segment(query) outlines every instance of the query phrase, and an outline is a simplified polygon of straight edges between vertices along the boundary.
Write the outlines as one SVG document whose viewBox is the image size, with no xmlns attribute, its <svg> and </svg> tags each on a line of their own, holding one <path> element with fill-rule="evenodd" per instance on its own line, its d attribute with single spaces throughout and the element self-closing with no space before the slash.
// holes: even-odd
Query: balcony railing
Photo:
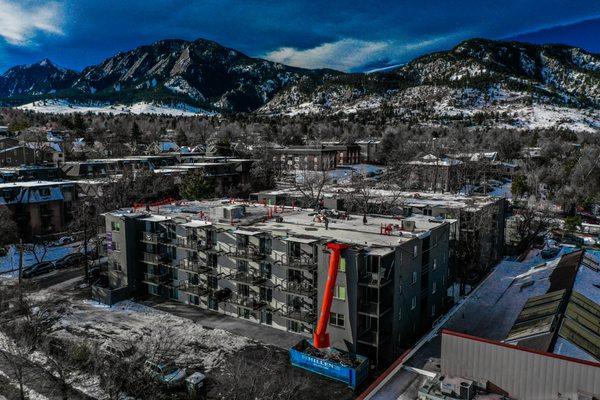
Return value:
<svg viewBox="0 0 600 400">
<path fill-rule="evenodd" d="M 172 262 L 172 258 L 168 254 L 164 253 L 159 254 L 144 252 L 142 254 L 142 262 L 158 265 L 159 264 L 163 264 L 168 265 Z"/>
<path fill-rule="evenodd" d="M 359 278 L 359 283 L 366 285 L 377 286 L 383 285 L 387 283 L 392 281 L 391 274 L 386 274 L 374 272 L 363 272 Z"/>
<path fill-rule="evenodd" d="M 169 281 L 170 279 L 169 275 L 166 273 L 159 274 L 151 273 L 144 273 L 144 282 L 152 283 L 157 285 L 159 284 L 163 284 Z"/>
<path fill-rule="evenodd" d="M 316 320 L 316 314 L 310 311 L 300 309 L 288 308 L 281 311 L 280 310 L 280 314 L 283 318 L 304 323 L 309 324 L 313 324 Z"/>
<path fill-rule="evenodd" d="M 268 280 L 264 277 L 256 275 L 252 275 L 246 272 L 237 272 L 228 276 L 227 279 L 237 283 L 252 285 L 256 286 L 264 284 Z"/>
<path fill-rule="evenodd" d="M 253 260 L 260 260 L 266 258 L 266 253 L 258 248 L 253 246 L 249 246 L 245 247 L 231 247 L 230 254 L 235 257 Z"/>
<path fill-rule="evenodd" d="M 280 290 L 285 293 L 288 293 L 313 298 L 316 294 L 317 290 L 315 286 L 306 282 L 301 283 L 294 281 L 287 281 L 282 285 Z"/>
<path fill-rule="evenodd" d="M 386 313 L 391 310 L 391 305 L 388 305 L 375 302 L 365 301 L 359 301 L 358 305 L 357 310 L 360 313 L 378 317 Z"/>
<path fill-rule="evenodd" d="M 179 264 L 179 269 L 188 272 L 202 274 L 213 271 L 213 268 L 206 264 L 204 261 L 184 259 Z"/>
<path fill-rule="evenodd" d="M 287 258 L 287 263 L 288 267 L 296 269 L 309 270 L 313 270 L 317 267 L 317 262 L 316 258 L 310 255 L 303 254 L 299 255 L 293 255 L 289 254 Z"/>
<path fill-rule="evenodd" d="M 207 241 L 193 237 L 186 238 L 177 238 L 177 246 L 181 248 L 195 251 L 199 251 L 208 250 L 213 248 L 213 244 Z"/>
<path fill-rule="evenodd" d="M 378 336 L 377 331 L 371 330 L 372 329 L 368 329 L 364 330 L 358 334 L 358 342 L 376 346 L 378 342 Z"/>
<path fill-rule="evenodd" d="M 163 243 L 165 244 L 170 243 L 174 240 L 169 237 L 168 237 L 166 233 L 158 233 L 160 234 L 145 231 L 141 233 L 141 240 L 142 242 L 154 244 Z"/>
<path fill-rule="evenodd" d="M 199 283 L 198 284 L 187 282 L 182 285 L 178 287 L 178 289 L 187 293 L 188 293 L 200 296 L 204 296 L 208 295 L 211 291 L 212 290 L 207 287 Z"/>
<path fill-rule="evenodd" d="M 234 292 L 228 300 L 228 302 L 234 305 L 253 310 L 258 310 L 266 306 L 267 302 L 253 296 L 244 296 Z"/>
</svg>

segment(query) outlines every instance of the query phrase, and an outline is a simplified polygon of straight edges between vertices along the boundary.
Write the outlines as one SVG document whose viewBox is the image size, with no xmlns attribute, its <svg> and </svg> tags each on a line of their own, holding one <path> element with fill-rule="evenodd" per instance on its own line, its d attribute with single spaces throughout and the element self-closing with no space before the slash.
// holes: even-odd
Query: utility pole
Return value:
<svg viewBox="0 0 600 400">
<path fill-rule="evenodd" d="M 86 282 L 89 282 L 89 274 L 88 251 L 88 244 L 87 223 L 88 203 L 86 200 L 84 203 L 84 211 L 83 215 L 84 221 L 83 220 L 84 226 L 84 260 L 85 274 L 85 278 Z"/>
<path fill-rule="evenodd" d="M 20 238 L 18 247 L 19 249 L 19 261 L 18 280 L 19 302 L 19 306 L 20 308 L 23 303 L 22 286 L 22 281 L 23 259 L 23 240 L 21 239 Z"/>
</svg>

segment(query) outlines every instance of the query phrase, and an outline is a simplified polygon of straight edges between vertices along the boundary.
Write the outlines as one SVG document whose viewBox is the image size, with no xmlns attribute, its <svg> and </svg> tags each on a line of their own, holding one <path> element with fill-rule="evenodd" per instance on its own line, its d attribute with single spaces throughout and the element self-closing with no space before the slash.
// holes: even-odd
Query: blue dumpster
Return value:
<svg viewBox="0 0 600 400">
<path fill-rule="evenodd" d="M 369 363 L 366 357 L 331 348 L 327 351 L 328 357 L 320 357 L 316 355 L 319 351 L 311 351 L 309 354 L 306 350 L 313 349 L 311 341 L 304 339 L 290 349 L 290 359 L 292 365 L 321 375 L 329 378 L 343 382 L 353 389 L 365 380 L 368 374 Z"/>
</svg>

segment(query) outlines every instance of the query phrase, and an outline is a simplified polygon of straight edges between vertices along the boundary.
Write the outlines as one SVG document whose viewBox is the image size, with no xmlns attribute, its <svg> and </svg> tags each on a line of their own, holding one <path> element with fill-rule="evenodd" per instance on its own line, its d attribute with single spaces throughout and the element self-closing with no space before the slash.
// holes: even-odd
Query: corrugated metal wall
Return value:
<svg viewBox="0 0 600 400">
<path fill-rule="evenodd" d="M 489 381 L 510 393 L 511 397 L 524 400 L 577 399 L 578 392 L 600 395 L 600 366 L 577 362 L 505 346 L 501 344 L 484 341 L 451 332 L 443 332 L 442 339 L 441 368 L 444 375 L 461 377 L 474 380 L 483 384 Z"/>
</svg>

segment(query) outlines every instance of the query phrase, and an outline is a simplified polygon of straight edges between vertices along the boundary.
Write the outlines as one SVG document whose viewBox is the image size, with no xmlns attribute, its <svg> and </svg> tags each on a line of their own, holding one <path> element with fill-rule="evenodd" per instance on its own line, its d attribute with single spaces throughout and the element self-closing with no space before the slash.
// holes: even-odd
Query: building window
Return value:
<svg viewBox="0 0 600 400">
<path fill-rule="evenodd" d="M 435 294 L 436 292 L 437 287 L 437 283 L 435 282 L 433 282 L 432 285 L 432 294 Z"/>
<path fill-rule="evenodd" d="M 212 310 L 218 311 L 218 301 L 214 298 L 210 297 L 208 300 L 208 308 Z"/>
<path fill-rule="evenodd" d="M 399 321 L 402 320 L 402 309 L 400 308 L 398 312 L 398 319 Z"/>
<path fill-rule="evenodd" d="M 260 266 L 260 276 L 267 279 L 271 279 L 272 275 L 272 267 L 270 263 L 261 263 Z"/>
<path fill-rule="evenodd" d="M 120 223 L 118 222 L 111 221 L 111 230 L 114 231 L 119 232 L 120 230 Z"/>
<path fill-rule="evenodd" d="M 261 287 L 260 290 L 260 299 L 263 301 L 269 302 L 272 301 L 272 289 L 270 288 Z"/>
<path fill-rule="evenodd" d="M 435 257 L 433 260 L 433 270 L 437 269 L 437 260 Z"/>
<path fill-rule="evenodd" d="M 345 258 L 341 257 L 340 260 L 338 270 L 340 272 L 346 272 L 346 262 Z"/>
<path fill-rule="evenodd" d="M 433 305 L 432 306 L 431 316 L 434 317 L 436 314 L 436 309 L 435 304 Z"/>
<path fill-rule="evenodd" d="M 248 285 L 244 284 L 238 284 L 238 294 L 245 297 L 249 297 L 250 295 L 250 288 Z"/>
<path fill-rule="evenodd" d="M 416 258 L 418 254 L 418 247 L 416 244 L 413 249 L 413 257 Z"/>
<path fill-rule="evenodd" d="M 148 289 L 149 293 L 154 295 L 158 295 L 158 287 L 150 284 L 148 284 Z"/>
<path fill-rule="evenodd" d="M 267 325 L 272 325 L 272 313 L 268 312 L 262 312 L 261 315 L 261 323 L 263 323 Z"/>
<path fill-rule="evenodd" d="M 330 316 L 330 325 L 331 325 L 339 327 L 344 327 L 344 316 L 343 314 L 335 313 L 331 313 Z"/>
<path fill-rule="evenodd" d="M 346 300 L 346 288 L 347 287 L 343 286 L 336 285 L 334 291 L 334 298 L 340 300 Z"/>
<path fill-rule="evenodd" d="M 413 271 L 412 276 L 412 284 L 416 284 L 417 280 L 417 272 L 415 271 Z"/>
<path fill-rule="evenodd" d="M 288 321 L 289 325 L 289 331 L 296 332 L 301 332 L 301 326 L 299 322 L 295 321 Z"/>
<path fill-rule="evenodd" d="M 416 307 L 416 297 L 412 297 L 411 302 L 411 310 L 414 310 Z"/>
<path fill-rule="evenodd" d="M 243 260 L 237 260 L 237 268 L 239 272 L 247 272 L 248 270 L 248 266 L 247 261 Z"/>
</svg>

